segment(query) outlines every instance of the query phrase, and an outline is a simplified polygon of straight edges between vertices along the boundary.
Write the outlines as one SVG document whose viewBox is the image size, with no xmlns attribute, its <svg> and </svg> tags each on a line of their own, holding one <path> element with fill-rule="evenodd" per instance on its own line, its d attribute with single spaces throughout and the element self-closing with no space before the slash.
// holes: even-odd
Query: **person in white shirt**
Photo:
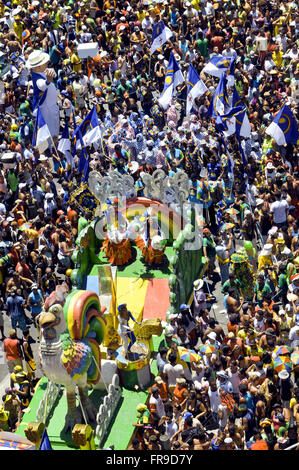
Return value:
<svg viewBox="0 0 299 470">
<path fill-rule="evenodd" d="M 153 419 L 155 424 L 158 424 L 161 419 L 165 414 L 165 408 L 162 400 L 160 396 L 159 391 L 157 387 L 153 387 L 149 402 L 149 408 Z"/>
<path fill-rule="evenodd" d="M 210 384 L 208 391 L 208 395 L 209 399 L 211 412 L 213 416 L 217 421 L 218 423 L 219 417 L 218 410 L 219 406 L 221 403 L 221 397 L 218 390 L 217 385 L 215 381 L 211 381 Z"/>
<path fill-rule="evenodd" d="M 238 397 L 239 395 L 239 388 L 240 380 L 238 367 L 236 361 L 231 361 L 230 364 L 229 368 L 226 371 L 228 378 L 231 383 L 234 397 Z"/>
<path fill-rule="evenodd" d="M 182 365 L 176 363 L 177 357 L 176 353 L 175 352 L 171 352 L 168 357 L 168 359 L 169 363 L 164 366 L 163 371 L 163 375 L 165 375 L 167 379 L 168 387 L 170 391 L 173 391 L 176 385 L 176 379 L 184 377 L 184 370 Z"/>
<path fill-rule="evenodd" d="M 299 344 L 299 325 L 296 325 L 290 330 L 289 335 L 289 340 L 291 348 L 296 349 L 294 348 L 298 348 Z"/>
<path fill-rule="evenodd" d="M 218 406 L 219 424 L 219 429 L 223 432 L 227 424 L 228 418 L 228 414 L 227 407 L 223 404 L 222 403 Z"/>
<path fill-rule="evenodd" d="M 275 226 L 280 227 L 284 225 L 286 223 L 288 211 L 289 206 L 286 200 L 282 199 L 281 198 L 282 194 L 278 192 L 275 193 L 276 201 L 270 205 L 270 211 L 273 215 L 273 219 L 274 223 Z"/>
<path fill-rule="evenodd" d="M 222 54 L 224 57 L 228 57 L 231 58 L 235 56 L 237 56 L 237 52 L 232 48 L 231 47 L 229 43 L 228 42 L 225 46 L 225 47 L 222 52 Z"/>
</svg>

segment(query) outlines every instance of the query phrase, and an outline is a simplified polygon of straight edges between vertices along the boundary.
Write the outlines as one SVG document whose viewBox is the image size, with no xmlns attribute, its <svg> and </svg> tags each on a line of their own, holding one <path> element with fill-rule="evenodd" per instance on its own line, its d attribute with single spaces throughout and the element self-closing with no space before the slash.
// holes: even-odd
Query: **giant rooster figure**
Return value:
<svg viewBox="0 0 299 470">
<path fill-rule="evenodd" d="M 82 407 L 86 416 L 89 421 L 94 421 L 96 417 L 96 410 L 88 397 L 88 385 L 97 383 L 100 378 L 100 370 L 101 360 L 100 345 L 104 338 L 105 322 L 102 316 L 106 308 L 101 308 L 99 299 L 96 293 L 90 291 L 76 290 L 67 295 L 67 290 L 63 285 L 57 287 L 55 291 L 47 298 L 43 310 L 37 319 L 40 332 L 40 346 L 39 350 L 41 367 L 45 376 L 55 383 L 63 385 L 66 389 L 68 409 L 65 421 L 65 432 L 71 431 L 75 424 L 81 423 L 82 419 L 81 409 L 76 407 L 76 387 L 78 387 Z"/>
</svg>

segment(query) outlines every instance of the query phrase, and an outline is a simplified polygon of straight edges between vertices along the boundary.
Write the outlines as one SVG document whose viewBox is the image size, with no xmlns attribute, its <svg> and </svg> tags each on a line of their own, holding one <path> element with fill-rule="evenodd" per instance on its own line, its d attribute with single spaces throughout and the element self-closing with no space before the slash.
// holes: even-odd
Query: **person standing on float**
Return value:
<svg viewBox="0 0 299 470">
<path fill-rule="evenodd" d="M 37 113 L 37 108 L 39 107 L 42 113 L 44 119 L 49 129 L 52 139 L 59 138 L 60 120 L 57 91 L 53 81 L 57 73 L 52 69 L 48 68 L 48 65 L 50 58 L 48 54 L 39 50 L 35 50 L 28 56 L 27 66 L 31 71 L 31 75 L 33 87 L 33 115 Z M 51 140 L 49 143 L 50 149 L 54 143 Z"/>
</svg>

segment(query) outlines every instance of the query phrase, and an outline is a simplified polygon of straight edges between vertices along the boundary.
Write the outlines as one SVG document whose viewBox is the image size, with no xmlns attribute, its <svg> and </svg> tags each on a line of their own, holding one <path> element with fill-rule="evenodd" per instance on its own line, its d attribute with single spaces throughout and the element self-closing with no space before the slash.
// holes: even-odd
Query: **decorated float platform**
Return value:
<svg viewBox="0 0 299 470">
<path fill-rule="evenodd" d="M 44 376 L 38 384 L 30 404 L 17 431 L 17 435 L 27 438 L 28 434 L 27 430 L 31 423 L 38 422 L 46 417 L 45 422 L 50 443 L 53 450 L 80 450 L 80 447 L 76 446 L 71 433 L 64 433 L 62 429 L 63 425 L 63 419 L 67 412 L 67 405 L 64 389 L 58 392 L 56 397 L 51 397 L 48 404 L 44 402 L 49 380 Z M 125 387 L 121 387 L 121 398 L 116 406 L 114 418 L 109 425 L 102 439 L 99 441 L 96 431 L 97 424 L 91 425 L 95 436 L 95 445 L 96 449 L 104 449 L 113 446 L 115 450 L 126 450 L 129 446 L 135 433 L 135 429 L 133 425 L 137 418 L 136 408 L 138 404 L 147 402 L 148 396 L 147 390 L 129 389 Z M 107 393 L 106 390 L 94 390 L 90 391 L 89 396 L 96 408 L 100 408 Z M 154 351 L 152 357 L 153 359 L 164 336 L 159 337 L 153 336 Z M 152 385 L 154 378 L 157 374 L 157 370 L 155 361 L 151 359 L 151 382 L 148 386 Z M 41 417 L 40 411 L 45 413 L 44 418 Z M 45 408 L 40 404 L 45 405 L 46 411 L 42 408 Z M 54 403 L 50 402 L 54 398 Z"/>
<path fill-rule="evenodd" d="M 145 176 L 145 197 L 138 197 L 131 179 L 114 173 L 105 179 L 96 174 L 91 174 L 88 186 L 81 187 L 72 195 L 72 199 L 87 216 L 80 216 L 76 243 L 77 247 L 72 257 L 75 268 L 69 273 L 72 289 L 64 296 L 62 292 L 54 293 L 54 300 L 47 299 L 39 322 L 44 336 L 41 340 L 44 376 L 37 385 L 34 394 L 17 433 L 38 445 L 45 426 L 53 450 L 104 449 L 112 446 L 117 450 L 127 450 L 134 435 L 137 414 L 136 409 L 138 404 L 147 402 L 149 389 L 157 372 L 155 357 L 163 337 L 163 326 L 170 314 L 177 312 L 182 303 L 193 303 L 193 281 L 203 276 L 206 266 L 201 247 L 201 218 L 192 207 L 182 210 L 188 194 L 188 177 L 182 174 L 174 176 L 173 181 L 159 173 Z M 128 357 L 124 350 L 122 339 L 118 333 L 118 310 L 122 304 L 133 314 L 136 321 L 129 319 L 128 325 L 137 337 Z M 90 364 L 88 371 L 89 385 L 85 387 L 87 397 L 96 411 L 96 419 L 90 424 L 83 405 L 84 391 L 79 388 L 87 347 L 91 350 L 94 362 Z M 81 421 L 65 431 L 64 419 L 70 408 L 70 403 L 81 409 Z M 54 343 L 59 345 L 60 356 L 51 363 L 51 351 L 43 358 L 46 348 Z M 78 383 L 76 391 L 73 386 L 70 401 L 68 373 Z M 115 207 L 115 199 L 126 193 L 126 200 Z M 99 236 L 104 226 L 106 230 L 104 238 Z M 116 209 L 111 223 L 111 208 Z"/>
</svg>

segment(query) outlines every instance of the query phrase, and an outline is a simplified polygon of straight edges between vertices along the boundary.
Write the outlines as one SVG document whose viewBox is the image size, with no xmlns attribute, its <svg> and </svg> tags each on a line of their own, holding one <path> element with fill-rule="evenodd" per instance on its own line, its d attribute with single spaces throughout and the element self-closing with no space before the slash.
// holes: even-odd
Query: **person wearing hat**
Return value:
<svg viewBox="0 0 299 470">
<path fill-rule="evenodd" d="M 196 279 L 193 284 L 194 302 L 193 313 L 195 318 L 199 315 L 201 311 L 206 309 L 207 308 L 206 299 L 206 295 L 203 290 L 204 282 L 202 279 Z"/>
<path fill-rule="evenodd" d="M 57 103 L 58 97 L 57 91 L 53 81 L 56 74 L 54 70 L 47 68 L 50 58 L 48 54 L 39 50 L 34 50 L 28 57 L 27 66 L 31 72 L 31 77 L 33 85 L 33 109 L 36 116 L 37 108 L 38 106 L 49 129 L 51 137 L 49 140 L 49 146 L 52 147 L 52 139 L 59 136 L 60 122 L 59 111 L 59 107 Z"/>
<path fill-rule="evenodd" d="M 23 415 L 22 409 L 21 407 L 21 403 L 16 394 L 11 388 L 7 388 L 9 389 L 5 389 L 5 394 L 2 398 L 4 410 L 9 413 L 8 421 L 9 431 L 11 432 L 15 432 L 21 422 Z"/>
<path fill-rule="evenodd" d="M 11 374 L 11 387 L 13 392 L 17 395 L 21 402 L 21 408 L 24 409 L 28 407 L 31 399 L 30 387 L 30 383 L 28 379 L 27 375 L 24 370 L 19 370 L 19 367 L 16 371 Z"/>
<path fill-rule="evenodd" d="M 133 422 L 133 426 L 138 427 L 143 427 L 149 424 L 150 422 L 150 412 L 148 408 L 145 404 L 140 403 L 140 404 L 137 405 L 136 410 L 138 413 L 137 418 L 137 420 L 134 424 Z"/>
<path fill-rule="evenodd" d="M 37 284 L 33 283 L 31 287 L 31 291 L 29 295 L 28 296 L 27 303 L 30 309 L 31 315 L 33 322 L 35 322 L 35 320 L 36 316 L 40 314 L 42 310 L 42 306 L 43 298 L 41 290 L 39 289 Z"/>
<path fill-rule="evenodd" d="M 168 402 L 168 391 L 166 382 L 164 381 L 160 375 L 159 375 L 155 377 L 154 381 L 153 388 L 157 388 L 159 391 L 160 396 L 164 404 L 167 404 Z"/>
<path fill-rule="evenodd" d="M 186 409 L 189 393 L 186 383 L 186 379 L 182 377 L 178 377 L 176 380 L 176 385 L 173 391 L 173 397 L 172 395 L 173 402 L 175 405 L 179 405 L 182 412 L 184 412 Z"/>
<path fill-rule="evenodd" d="M 118 317 L 117 315 L 118 323 L 118 333 L 122 340 L 123 350 L 125 358 L 128 359 L 129 357 L 130 351 L 133 345 L 136 341 L 136 337 L 133 331 L 129 325 L 129 319 L 138 325 L 141 325 L 136 320 L 131 313 L 127 308 L 127 304 L 124 303 L 118 306 Z M 128 341 L 130 338 L 130 344 Z"/>
<path fill-rule="evenodd" d="M 0 409 L 0 431 L 10 431 L 9 422 L 9 412 L 5 410 L 3 406 L 1 406 Z"/>
</svg>

